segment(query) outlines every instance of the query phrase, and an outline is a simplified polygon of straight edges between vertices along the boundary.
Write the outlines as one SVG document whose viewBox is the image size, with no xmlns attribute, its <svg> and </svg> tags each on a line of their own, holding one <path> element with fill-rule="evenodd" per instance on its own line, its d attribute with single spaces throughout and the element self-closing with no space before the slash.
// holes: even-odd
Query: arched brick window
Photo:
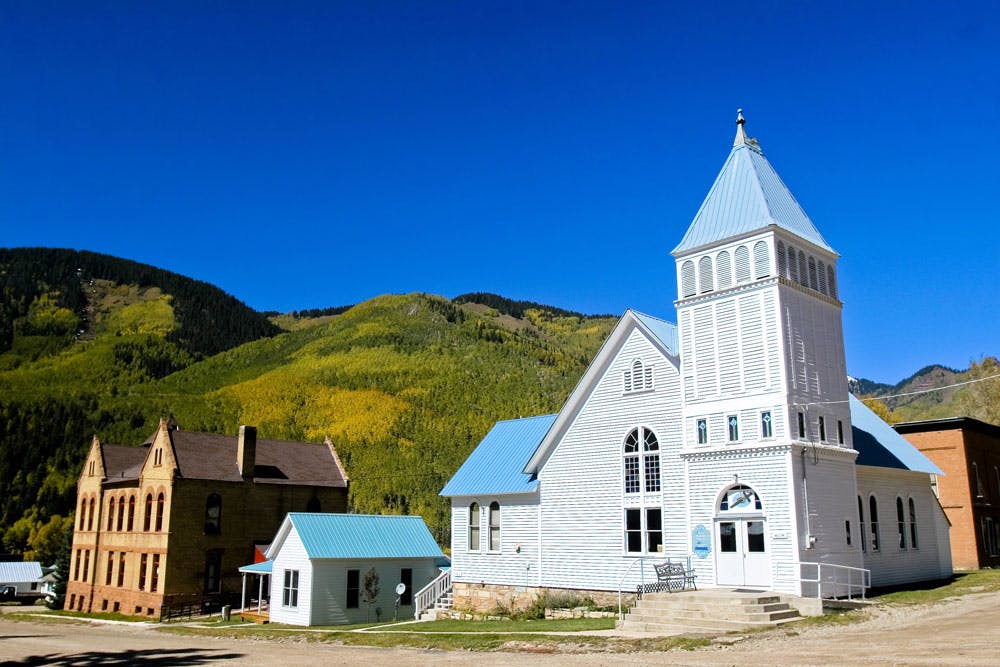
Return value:
<svg viewBox="0 0 1000 667">
<path fill-rule="evenodd" d="M 108 512 L 106 530 L 110 532 L 113 528 L 114 518 L 116 506 L 116 500 L 113 496 L 109 501 L 109 505 Z"/>
<path fill-rule="evenodd" d="M 156 520 L 155 530 L 158 532 L 162 531 L 164 507 L 164 495 L 161 491 L 157 497 Z"/>
<path fill-rule="evenodd" d="M 145 504 L 144 520 L 143 525 L 143 530 L 147 532 L 150 531 L 153 508 L 153 497 L 151 493 L 147 493 Z"/>
</svg>

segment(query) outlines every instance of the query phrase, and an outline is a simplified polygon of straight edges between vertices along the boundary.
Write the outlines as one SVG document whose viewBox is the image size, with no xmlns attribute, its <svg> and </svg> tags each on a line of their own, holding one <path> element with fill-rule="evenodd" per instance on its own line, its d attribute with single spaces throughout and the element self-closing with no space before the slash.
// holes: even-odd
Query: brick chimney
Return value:
<svg viewBox="0 0 1000 667">
<path fill-rule="evenodd" d="M 256 427 L 252 426 L 242 425 L 239 429 L 237 455 L 237 463 L 239 467 L 240 473 L 244 480 L 253 480 L 254 474 L 257 433 Z"/>
</svg>

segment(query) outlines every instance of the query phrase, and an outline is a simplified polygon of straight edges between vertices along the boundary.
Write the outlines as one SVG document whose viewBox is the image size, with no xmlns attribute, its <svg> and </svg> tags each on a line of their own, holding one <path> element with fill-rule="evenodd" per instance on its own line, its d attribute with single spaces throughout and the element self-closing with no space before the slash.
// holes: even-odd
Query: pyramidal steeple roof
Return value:
<svg viewBox="0 0 1000 667">
<path fill-rule="evenodd" d="M 756 141 L 747 137 L 744 128 L 745 121 L 740 108 L 737 119 L 737 132 L 731 152 L 680 244 L 672 251 L 674 255 L 728 238 L 760 230 L 773 225 L 792 233 L 821 248 L 834 252 L 826 242 L 765 157 Z"/>
</svg>

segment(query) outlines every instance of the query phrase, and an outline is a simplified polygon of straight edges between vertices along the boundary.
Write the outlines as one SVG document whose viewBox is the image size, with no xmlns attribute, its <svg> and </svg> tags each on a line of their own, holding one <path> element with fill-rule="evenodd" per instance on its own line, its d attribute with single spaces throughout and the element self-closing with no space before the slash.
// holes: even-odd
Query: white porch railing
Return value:
<svg viewBox="0 0 1000 667">
<path fill-rule="evenodd" d="M 452 588 L 451 573 L 451 569 L 442 571 L 439 576 L 415 594 L 414 599 L 414 618 L 419 619 L 422 613 L 433 606 L 440 598 Z"/>
<path fill-rule="evenodd" d="M 864 600 L 866 590 L 871 587 L 871 574 L 869 569 L 846 566 L 837 564 L 814 562 L 800 562 L 800 583 L 805 584 L 816 584 L 815 597 L 819 599 L 842 597 L 846 595 L 847 599 L 852 599 L 857 595 Z M 813 578 L 807 577 L 805 571 L 810 570 L 816 574 Z"/>
<path fill-rule="evenodd" d="M 676 562 L 684 562 L 686 570 L 691 570 L 691 560 L 690 556 L 684 557 L 661 557 L 652 558 L 642 557 L 633 559 L 623 574 L 619 582 L 618 591 L 618 616 L 620 621 L 624 620 L 623 601 L 623 592 L 626 580 L 637 564 L 639 567 L 639 586 L 643 586 L 647 583 L 646 574 L 646 562 L 649 561 L 651 574 L 650 583 L 655 582 L 657 579 L 655 572 L 652 568 L 653 563 L 658 564 Z"/>
</svg>

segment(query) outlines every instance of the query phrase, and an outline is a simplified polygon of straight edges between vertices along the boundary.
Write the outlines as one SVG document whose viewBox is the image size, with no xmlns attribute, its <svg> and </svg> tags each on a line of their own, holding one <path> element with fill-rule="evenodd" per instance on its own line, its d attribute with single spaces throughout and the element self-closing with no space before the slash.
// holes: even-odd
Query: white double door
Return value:
<svg viewBox="0 0 1000 667">
<path fill-rule="evenodd" d="M 716 521 L 716 576 L 718 585 L 742 587 L 769 588 L 771 584 L 770 564 L 764 518 L 760 517 L 735 517 L 727 516 Z"/>
</svg>

